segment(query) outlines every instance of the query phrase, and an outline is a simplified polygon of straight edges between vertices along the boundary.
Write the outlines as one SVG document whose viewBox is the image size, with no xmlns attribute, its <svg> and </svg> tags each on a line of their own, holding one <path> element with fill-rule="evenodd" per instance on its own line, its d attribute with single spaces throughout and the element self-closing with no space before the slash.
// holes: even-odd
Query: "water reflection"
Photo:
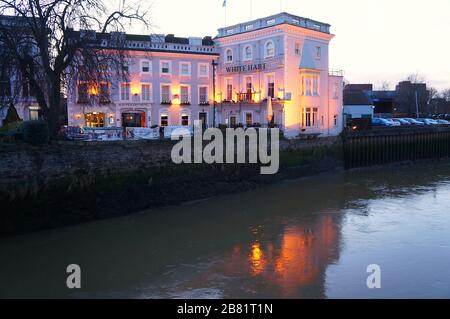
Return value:
<svg viewBox="0 0 450 319">
<path fill-rule="evenodd" d="M 129 297 L 154 298 L 316 298 L 365 295 L 365 265 L 377 260 L 392 268 L 392 290 L 404 295 L 417 293 L 417 288 L 393 284 L 404 272 L 403 260 L 416 261 L 416 267 L 408 265 L 410 274 L 414 269 L 421 276 L 427 268 L 430 277 L 435 274 L 448 275 L 444 269 L 450 265 L 450 260 L 439 250 L 450 246 L 450 235 L 442 231 L 450 224 L 450 218 L 444 213 L 450 210 L 450 171 L 448 165 L 330 174 L 297 181 L 288 182 L 251 192 L 221 197 L 180 207 L 173 207 L 131 216 L 13 238 L 0 240 L 0 251 L 3 258 L 0 267 L 0 297 Z M 83 272 L 83 290 L 71 292 L 65 288 L 65 267 L 72 263 L 81 264 Z M 450 291 L 450 279 L 439 282 L 440 292 Z M 429 256 L 439 265 L 423 262 L 423 258 L 416 257 L 417 252 Z M 383 296 L 391 296 L 385 290 Z"/>
<path fill-rule="evenodd" d="M 224 275 L 230 275 L 239 273 L 241 277 L 245 277 L 245 273 L 276 288 L 278 291 L 276 295 L 283 298 L 298 298 L 303 288 L 320 280 L 323 286 L 323 273 L 327 266 L 338 259 L 339 235 L 337 217 L 330 215 L 322 215 L 307 225 L 299 225 L 287 227 L 282 233 L 279 239 L 271 241 L 256 241 L 247 246 L 237 245 L 232 249 L 232 253 L 224 261 Z M 317 286 L 314 293 L 324 295 Z"/>
</svg>

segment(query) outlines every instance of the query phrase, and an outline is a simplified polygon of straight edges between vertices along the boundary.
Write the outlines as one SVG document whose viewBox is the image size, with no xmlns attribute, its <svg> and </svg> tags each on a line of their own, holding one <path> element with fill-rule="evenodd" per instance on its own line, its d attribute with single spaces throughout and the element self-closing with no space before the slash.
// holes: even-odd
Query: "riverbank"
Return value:
<svg viewBox="0 0 450 319">
<path fill-rule="evenodd" d="M 171 162 L 170 154 L 174 141 L 149 141 L 94 143 L 79 142 L 75 143 L 60 142 L 41 147 L 36 147 L 20 144 L 0 146 L 0 201 L 1 205 L 0 222 L 0 236 L 7 236 L 51 228 L 59 227 L 127 214 L 143 210 L 182 203 L 218 195 L 248 190 L 289 178 L 297 178 L 337 169 L 344 169 L 341 138 L 328 138 L 312 140 L 280 140 L 280 172 L 275 175 L 260 175 L 260 165 L 228 164 L 213 165 L 201 164 L 190 164 L 176 165 Z"/>
</svg>

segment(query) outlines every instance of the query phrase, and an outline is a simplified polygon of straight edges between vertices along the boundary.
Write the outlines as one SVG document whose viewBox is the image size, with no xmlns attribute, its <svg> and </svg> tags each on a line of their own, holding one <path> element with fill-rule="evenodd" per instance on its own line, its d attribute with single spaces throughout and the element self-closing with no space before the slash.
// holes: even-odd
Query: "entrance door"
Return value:
<svg viewBox="0 0 450 319">
<path fill-rule="evenodd" d="M 252 113 L 245 113 L 245 122 L 247 127 L 249 127 L 253 125 L 253 122 Z"/>
<path fill-rule="evenodd" d="M 202 127 L 205 128 L 206 128 L 207 124 L 207 113 L 205 112 L 200 112 L 199 115 L 199 120 L 202 121 Z"/>
<path fill-rule="evenodd" d="M 144 118 L 142 113 L 122 113 L 122 126 L 125 127 L 142 127 L 142 123 L 143 117 L 145 120 L 145 115 Z"/>
<path fill-rule="evenodd" d="M 230 116 L 230 127 L 235 127 L 237 123 L 237 121 L 236 116 Z"/>
</svg>

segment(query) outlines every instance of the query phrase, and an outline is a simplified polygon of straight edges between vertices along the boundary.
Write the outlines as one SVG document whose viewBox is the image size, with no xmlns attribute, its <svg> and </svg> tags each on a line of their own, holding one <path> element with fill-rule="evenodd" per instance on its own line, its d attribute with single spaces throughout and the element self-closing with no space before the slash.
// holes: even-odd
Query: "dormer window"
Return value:
<svg viewBox="0 0 450 319">
<path fill-rule="evenodd" d="M 265 56 L 266 58 L 270 57 L 274 57 L 275 53 L 275 50 L 273 41 L 267 41 L 265 45 Z"/>
<path fill-rule="evenodd" d="M 233 60 L 233 54 L 231 49 L 227 49 L 226 52 L 226 62 L 232 62 Z"/>
<path fill-rule="evenodd" d="M 244 60 L 247 61 L 252 60 L 252 47 L 249 45 L 244 48 Z"/>
</svg>

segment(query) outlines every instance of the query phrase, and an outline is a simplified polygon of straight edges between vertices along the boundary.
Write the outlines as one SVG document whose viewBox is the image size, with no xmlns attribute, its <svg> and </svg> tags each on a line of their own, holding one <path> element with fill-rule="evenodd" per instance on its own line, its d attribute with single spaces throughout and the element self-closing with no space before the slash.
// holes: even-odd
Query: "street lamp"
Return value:
<svg viewBox="0 0 450 319">
<path fill-rule="evenodd" d="M 213 72 L 213 127 L 216 127 L 216 67 L 218 66 L 218 62 L 216 60 L 212 60 Z"/>
</svg>

